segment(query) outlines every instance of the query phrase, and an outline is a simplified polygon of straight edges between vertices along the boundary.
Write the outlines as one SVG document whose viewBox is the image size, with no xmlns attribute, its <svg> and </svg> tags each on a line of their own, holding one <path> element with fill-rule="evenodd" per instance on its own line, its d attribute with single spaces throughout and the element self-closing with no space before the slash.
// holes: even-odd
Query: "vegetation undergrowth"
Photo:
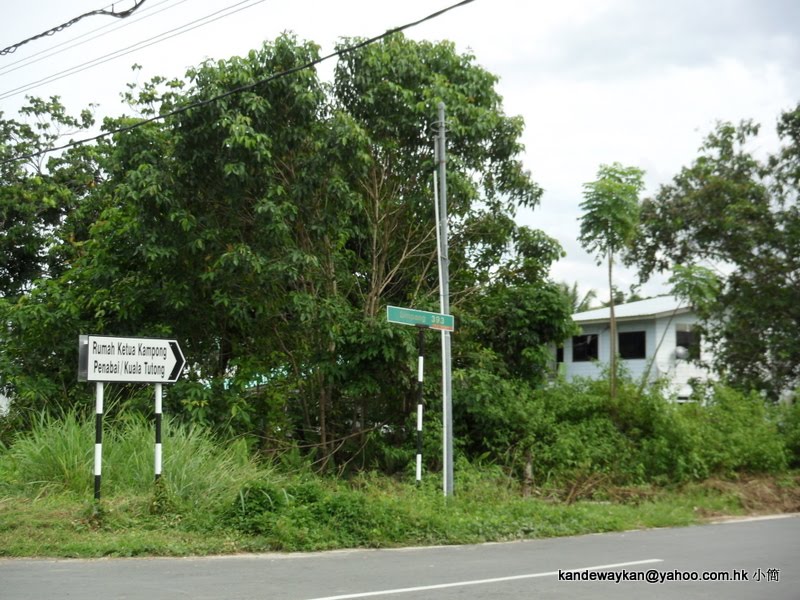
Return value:
<svg viewBox="0 0 800 600">
<path fill-rule="evenodd" d="M 102 501 L 93 501 L 94 419 L 70 411 L 59 418 L 43 414 L 29 431 L 21 432 L 6 446 L 0 446 L 0 556 L 106 556 L 210 554 L 250 551 L 306 551 L 339 548 L 468 543 L 524 539 L 697 523 L 721 515 L 800 511 L 798 444 L 799 408 L 766 405 L 759 397 L 720 386 L 704 391 L 694 404 L 680 406 L 667 403 L 654 389 L 641 392 L 623 376 L 615 399 L 610 401 L 604 381 L 557 382 L 538 391 L 518 386 L 481 403 L 496 381 L 467 377 L 459 383 L 472 399 L 458 421 L 486 433 L 480 444 L 458 443 L 455 497 L 443 498 L 434 450 L 438 443 L 436 427 L 428 427 L 424 451 L 429 461 L 422 485 L 413 483 L 413 461 L 407 460 L 390 474 L 379 468 L 319 473 L 311 455 L 295 450 L 282 457 L 259 459 L 250 439 L 221 437 L 204 428 L 166 417 L 163 427 L 163 477 L 154 483 L 154 424 L 136 410 L 112 411 L 104 427 Z"/>
<path fill-rule="evenodd" d="M 467 478 L 473 480 L 465 486 L 462 476 L 456 497 L 445 501 L 434 480 L 420 487 L 379 476 L 367 476 L 347 483 L 311 476 L 266 477 L 246 483 L 227 505 L 204 509 L 171 504 L 154 509 L 154 493 L 129 495 L 118 493 L 104 497 L 98 505 L 86 497 L 67 492 L 34 498 L 5 496 L 0 502 L 0 556 L 100 557 L 105 556 L 175 556 L 267 551 L 309 551 L 359 547 L 379 548 L 411 545 L 460 544 L 514 540 L 694 524 L 711 517 L 743 514 L 754 511 L 775 512 L 780 497 L 780 509 L 800 509 L 796 476 L 779 481 L 763 478 L 739 484 L 725 480 L 670 489 L 641 488 L 616 492 L 617 496 L 608 500 L 581 500 L 568 505 L 546 497 L 522 498 L 504 476 L 475 470 Z M 748 486 L 759 489 L 759 495 L 746 493 Z"/>
<path fill-rule="evenodd" d="M 142 417 L 127 416 L 110 423 L 105 440 L 103 500 L 94 503 L 91 490 L 92 424 L 70 414 L 61 420 L 42 418 L 38 426 L 3 451 L 0 466 L 0 555 L 79 557 L 206 554 L 257 551 L 305 551 L 337 548 L 469 543 L 525 539 L 698 523 L 711 516 L 800 509 L 799 476 L 788 474 L 768 478 L 718 479 L 656 487 L 652 484 L 620 486 L 597 480 L 578 489 L 555 486 L 537 487 L 529 498 L 522 495 L 522 483 L 497 465 L 472 464 L 462 458 L 456 466 L 456 497 L 444 499 L 438 474 L 427 474 L 421 487 L 406 479 L 366 471 L 345 479 L 317 475 L 308 467 L 290 471 L 252 460 L 243 441 L 222 442 L 208 432 L 169 421 L 165 423 L 164 475 L 157 486 L 152 476 L 153 444 L 151 425 Z"/>
</svg>

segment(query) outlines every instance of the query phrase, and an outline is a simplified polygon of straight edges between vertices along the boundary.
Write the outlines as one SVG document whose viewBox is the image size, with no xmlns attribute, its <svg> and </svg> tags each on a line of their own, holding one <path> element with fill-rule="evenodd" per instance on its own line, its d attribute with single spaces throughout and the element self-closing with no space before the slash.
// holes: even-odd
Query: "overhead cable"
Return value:
<svg viewBox="0 0 800 600">
<path fill-rule="evenodd" d="M 4 75 L 18 70 L 99 38 L 175 7 L 189 0 L 178 0 L 176 4 L 164 7 L 157 11 L 151 11 L 157 7 L 175 0 L 162 0 L 143 9 L 140 18 L 127 20 L 120 22 L 106 24 L 30 55 L 4 65 L 0 67 L 0 75 Z"/>
<path fill-rule="evenodd" d="M 129 46 L 43 78 L 6 91 L 0 92 L 0 101 L 44 85 L 87 70 L 115 59 L 183 34 L 231 15 L 262 3 L 267 0 L 242 0 L 237 3 L 214 12 L 190 22 Z"/>
<path fill-rule="evenodd" d="M 88 12 L 78 16 L 62 24 L 10 46 L 0 50 L 0 55 L 6 55 L 14 52 L 23 45 L 46 36 L 51 36 L 71 26 L 85 18 L 93 16 L 109 16 L 117 18 L 125 18 L 129 16 L 143 4 L 146 0 L 138 0 L 132 8 L 122 12 L 114 12 L 112 4 L 112 10 L 100 9 Z"/>
<path fill-rule="evenodd" d="M 455 9 L 473 2 L 475 0 L 464 0 L 433 13 L 416 21 L 388 30 L 384 33 L 335 51 L 325 56 L 295 67 L 274 74 L 266 78 L 233 89 L 208 99 L 197 101 L 171 111 L 145 119 L 131 125 L 108 131 L 97 135 L 33 153 L 21 155 L 0 161 L 0 165 L 3 165 L 41 156 L 54 152 L 78 146 L 105 138 L 109 136 L 133 130 L 153 122 L 160 121 L 172 116 L 186 112 L 194 108 L 205 106 L 238 93 L 250 90 L 258 86 L 315 66 L 334 57 L 349 53 L 372 44 L 392 35 L 409 29 L 436 18 Z"/>
</svg>

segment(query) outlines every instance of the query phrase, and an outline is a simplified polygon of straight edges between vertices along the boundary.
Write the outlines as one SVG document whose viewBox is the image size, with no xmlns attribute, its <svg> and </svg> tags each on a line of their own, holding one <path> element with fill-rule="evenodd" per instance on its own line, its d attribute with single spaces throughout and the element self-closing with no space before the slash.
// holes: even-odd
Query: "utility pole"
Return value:
<svg viewBox="0 0 800 600">
<path fill-rule="evenodd" d="M 439 130 L 436 157 L 438 164 L 438 171 L 439 191 L 438 195 L 439 211 L 439 223 L 438 223 L 440 243 L 439 253 L 440 263 L 440 292 L 441 314 L 450 315 L 449 296 L 448 221 L 447 210 L 445 104 L 441 101 L 438 106 Z M 450 331 L 442 331 L 442 362 L 443 392 L 443 492 L 445 497 L 453 495 L 453 450 L 452 417 L 452 381 L 451 358 L 451 340 Z"/>
</svg>

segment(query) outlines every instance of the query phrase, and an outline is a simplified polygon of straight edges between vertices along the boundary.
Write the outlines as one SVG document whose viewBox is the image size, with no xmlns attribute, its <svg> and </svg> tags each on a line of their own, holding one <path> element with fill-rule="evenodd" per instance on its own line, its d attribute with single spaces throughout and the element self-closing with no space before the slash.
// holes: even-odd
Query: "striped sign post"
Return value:
<svg viewBox="0 0 800 600">
<path fill-rule="evenodd" d="M 441 331 L 453 331 L 455 327 L 454 317 L 451 315 L 394 306 L 387 306 L 387 322 L 413 326 L 418 327 L 418 362 L 417 385 L 417 424 L 416 483 L 420 485 L 422 476 L 423 424 L 423 413 L 424 401 L 423 397 L 424 343 L 424 334 L 427 329 L 433 329 Z"/>
<path fill-rule="evenodd" d="M 161 476 L 162 468 L 162 383 L 158 383 L 154 384 L 155 392 L 155 464 L 154 468 L 155 472 L 155 481 L 158 482 Z"/>
<path fill-rule="evenodd" d="M 94 499 L 99 500 L 101 496 L 103 405 L 104 384 L 109 382 L 132 383 L 153 383 L 155 387 L 155 454 L 154 463 L 155 481 L 159 482 L 162 472 L 162 383 L 175 383 L 185 366 L 185 358 L 176 340 L 88 335 L 79 335 L 79 381 L 96 382 L 96 421 L 94 475 Z"/>
<path fill-rule="evenodd" d="M 416 466 L 416 483 L 420 485 L 422 474 L 422 461 L 423 439 L 422 431 L 423 421 L 423 384 L 424 362 L 424 334 L 425 328 L 418 325 L 418 375 L 417 379 L 418 383 L 417 398 L 417 443 Z"/>
<path fill-rule="evenodd" d="M 96 412 L 95 443 L 94 466 L 94 496 L 95 500 L 100 500 L 100 491 L 102 467 L 102 438 L 103 424 L 102 426 L 104 407 L 104 389 L 103 382 L 97 382 L 96 387 Z"/>
</svg>

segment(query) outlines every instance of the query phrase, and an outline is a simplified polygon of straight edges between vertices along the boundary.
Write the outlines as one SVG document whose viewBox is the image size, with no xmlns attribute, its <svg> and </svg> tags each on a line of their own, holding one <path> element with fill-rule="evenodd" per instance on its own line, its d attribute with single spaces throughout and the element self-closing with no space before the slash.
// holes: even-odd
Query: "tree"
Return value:
<svg viewBox="0 0 800 600">
<path fill-rule="evenodd" d="M 0 168 L 0 250 L 0 297 L 12 299 L 29 290 L 36 279 L 58 275 L 63 265 L 64 237 L 84 239 L 85 234 L 75 222 L 83 209 L 81 203 L 99 179 L 92 148 L 75 149 L 48 160 L 38 157 L 16 162 L 4 162 Z M 68 114 L 57 96 L 46 101 L 33 97 L 20 111 L 22 121 L 0 119 L 0 158 L 30 154 L 51 147 L 63 137 L 89 128 L 94 122 L 90 111 L 86 110 L 76 117 Z"/>
<path fill-rule="evenodd" d="M 783 147 L 765 160 L 758 160 L 748 148 L 760 130 L 756 124 L 746 120 L 737 126 L 721 122 L 700 147 L 700 155 L 642 205 L 640 234 L 627 261 L 638 266 L 641 280 L 676 267 L 709 264 L 720 269 L 719 293 L 711 302 L 707 297 L 692 296 L 703 318 L 705 339 L 715 347 L 715 369 L 734 384 L 746 388 L 756 388 L 775 398 L 800 383 L 800 352 L 796 343 L 796 333 L 800 324 L 800 297 L 797 292 L 800 281 L 800 215 L 797 204 L 800 179 L 800 110 L 800 106 L 781 115 L 777 129 Z"/>
<path fill-rule="evenodd" d="M 541 233 L 523 229 L 516 238 L 514 248 L 518 258 L 502 267 L 491 284 L 473 298 L 469 311 L 478 321 L 472 325 L 472 333 L 482 348 L 490 350 L 501 359 L 498 374 L 523 381 L 534 386 L 542 384 L 552 366 L 552 343 L 559 344 L 578 331 L 571 319 L 572 309 L 559 285 L 546 279 L 551 264 L 564 254 L 561 247 L 555 240 Z"/>
<path fill-rule="evenodd" d="M 592 305 L 597 298 L 597 291 L 594 289 L 590 289 L 583 295 L 580 294 L 579 285 L 576 281 L 571 285 L 566 282 L 559 282 L 559 287 L 567 299 L 573 313 L 582 312 L 592 309 Z"/>
<path fill-rule="evenodd" d="M 452 307 L 470 320 L 480 297 L 495 297 L 496 311 L 483 310 L 481 318 L 498 319 L 504 293 L 532 315 L 536 293 L 548 299 L 547 269 L 560 252 L 549 238 L 514 223 L 513 212 L 520 205 L 535 207 L 541 192 L 520 164 L 522 120 L 504 115 L 493 76 L 448 43 L 413 42 L 400 35 L 343 54 L 331 85 L 323 84 L 312 69 L 300 69 L 280 78 L 272 75 L 316 60 L 317 47 L 286 34 L 243 57 L 202 65 L 188 72 L 186 81 L 158 78 L 128 91 L 127 100 L 135 114 L 106 121 L 106 129 L 137 125 L 95 149 L 103 183 L 89 190 L 86 205 L 96 207 L 83 238 L 66 243 L 61 271 L 3 310 L 8 329 L 2 368 L 17 395 L 31 407 L 56 397 L 69 405 L 86 393 L 74 380 L 75 336 L 81 332 L 179 337 L 190 364 L 186 377 L 169 390 L 171 406 L 189 418 L 260 436 L 268 444 L 300 444 L 314 449 L 321 466 L 363 455 L 385 434 L 402 443 L 413 386 L 415 331 L 387 325 L 382 310 L 386 304 L 432 308 L 437 298 L 436 249 L 431 180 L 433 145 L 428 126 L 441 100 L 448 105 Z M 535 364 L 537 349 L 562 330 L 560 307 L 553 303 L 547 319 L 536 312 L 536 328 L 517 348 L 530 348 L 523 366 L 509 350 L 500 355 L 512 371 Z M 475 335 L 475 342 L 500 346 L 503 340 Z M 46 364 L 24 358 L 33 349 L 36 357 L 51 357 Z M 142 121 L 158 114 L 169 115 L 159 121 Z"/>
<path fill-rule="evenodd" d="M 613 264 L 615 255 L 625 250 L 634 238 L 637 230 L 639 214 L 638 196 L 644 186 L 643 181 L 644 172 L 636 167 L 625 167 L 618 162 L 611 165 L 603 165 L 599 168 L 596 181 L 584 184 L 584 200 L 579 207 L 583 210 L 579 240 L 587 251 L 596 255 L 597 265 L 607 262 L 609 291 L 610 325 L 610 392 L 612 399 L 616 392 L 616 365 L 617 343 L 613 279 Z"/>
</svg>

